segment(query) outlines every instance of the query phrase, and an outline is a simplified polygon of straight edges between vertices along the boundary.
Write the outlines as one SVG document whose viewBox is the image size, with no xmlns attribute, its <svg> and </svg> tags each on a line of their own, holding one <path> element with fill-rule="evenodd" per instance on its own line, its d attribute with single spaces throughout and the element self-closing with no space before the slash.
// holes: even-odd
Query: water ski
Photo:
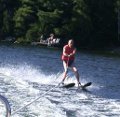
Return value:
<svg viewBox="0 0 120 117">
<path fill-rule="evenodd" d="M 61 87 L 66 88 L 70 88 L 75 86 L 75 83 L 67 83 L 69 84 L 65 84 Z M 92 83 L 93 82 L 89 82 L 79 87 L 83 88 L 81 89 L 84 89 L 91 85 Z"/>
<path fill-rule="evenodd" d="M 65 88 L 68 88 L 76 86 L 75 85 L 75 83 L 67 83 L 69 84 L 65 84 L 61 87 Z"/>
<path fill-rule="evenodd" d="M 79 86 L 83 89 L 84 89 L 92 84 L 92 82 L 89 82 L 85 84 L 81 86 Z"/>
</svg>

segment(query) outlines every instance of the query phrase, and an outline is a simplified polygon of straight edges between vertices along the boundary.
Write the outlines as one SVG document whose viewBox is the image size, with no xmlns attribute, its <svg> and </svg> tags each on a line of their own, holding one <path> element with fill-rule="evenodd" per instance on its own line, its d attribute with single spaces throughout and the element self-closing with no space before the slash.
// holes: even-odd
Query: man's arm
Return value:
<svg viewBox="0 0 120 117">
<path fill-rule="evenodd" d="M 74 48 L 73 52 L 68 56 L 72 56 L 76 54 L 76 48 Z"/>
<path fill-rule="evenodd" d="M 63 47 L 63 55 L 65 56 L 69 56 L 66 52 L 66 47 L 67 46 Z"/>
</svg>

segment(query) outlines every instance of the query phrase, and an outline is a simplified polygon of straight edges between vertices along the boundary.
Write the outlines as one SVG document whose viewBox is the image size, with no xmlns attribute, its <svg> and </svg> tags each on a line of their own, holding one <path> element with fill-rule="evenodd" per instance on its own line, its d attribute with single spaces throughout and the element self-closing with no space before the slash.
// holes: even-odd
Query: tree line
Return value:
<svg viewBox="0 0 120 117">
<path fill-rule="evenodd" d="M 67 42 L 66 41 L 72 37 L 75 41 L 77 47 L 99 48 L 103 47 L 107 47 L 120 44 L 120 42 L 118 30 L 118 16 L 120 4 L 120 0 L 0 0 L 0 39 L 2 40 L 10 36 L 14 37 L 20 42 L 25 42 L 29 43 L 33 41 L 38 41 L 39 37 L 43 34 L 45 38 L 51 33 L 53 33 L 58 37 L 61 39 L 62 44 Z"/>
</svg>

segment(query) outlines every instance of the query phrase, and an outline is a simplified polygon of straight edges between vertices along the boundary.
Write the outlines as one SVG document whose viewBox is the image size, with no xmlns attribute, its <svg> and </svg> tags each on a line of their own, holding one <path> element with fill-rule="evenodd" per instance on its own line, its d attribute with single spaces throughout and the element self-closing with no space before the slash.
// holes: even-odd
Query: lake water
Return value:
<svg viewBox="0 0 120 117">
<path fill-rule="evenodd" d="M 62 64 L 61 57 L 62 50 L 51 49 L 49 48 L 26 47 L 4 46 L 0 46 L 0 94 L 4 96 L 8 99 L 11 107 L 12 117 L 119 117 L 120 115 L 120 58 L 108 57 L 96 55 L 90 54 L 92 53 L 77 52 L 76 59 L 75 63 L 79 71 L 80 75 L 80 80 L 82 84 L 88 82 L 92 82 L 91 86 L 87 88 L 87 92 L 77 88 L 77 86 L 68 89 L 57 87 L 57 84 L 61 81 L 62 77 L 63 68 Z M 76 82 L 74 75 L 70 70 L 67 78 L 66 83 L 71 82 Z M 33 101 L 34 102 L 27 106 L 26 105 Z M 26 107 L 20 110 L 20 108 L 26 106 Z M 17 113 L 16 110 L 19 110 Z M 40 98 L 35 101 L 34 100 Z"/>
</svg>

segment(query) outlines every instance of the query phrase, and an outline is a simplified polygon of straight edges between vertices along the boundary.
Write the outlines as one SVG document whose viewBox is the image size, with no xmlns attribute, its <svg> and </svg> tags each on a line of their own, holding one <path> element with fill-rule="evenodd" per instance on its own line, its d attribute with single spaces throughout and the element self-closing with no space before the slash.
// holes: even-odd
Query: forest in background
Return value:
<svg viewBox="0 0 120 117">
<path fill-rule="evenodd" d="M 120 4 L 120 0 L 0 0 L 0 42 L 8 37 L 14 37 L 18 42 L 23 43 L 28 43 L 36 41 L 39 41 L 40 36 L 43 34 L 45 39 L 49 36 L 50 33 L 54 33 L 57 38 L 58 36 L 61 40 L 61 45 L 67 42 L 68 39 L 73 38 L 77 47 L 94 48 L 101 48 L 114 46 L 118 46 L 120 45 L 120 41 L 118 27 L 119 20 L 118 20 Z"/>
</svg>

